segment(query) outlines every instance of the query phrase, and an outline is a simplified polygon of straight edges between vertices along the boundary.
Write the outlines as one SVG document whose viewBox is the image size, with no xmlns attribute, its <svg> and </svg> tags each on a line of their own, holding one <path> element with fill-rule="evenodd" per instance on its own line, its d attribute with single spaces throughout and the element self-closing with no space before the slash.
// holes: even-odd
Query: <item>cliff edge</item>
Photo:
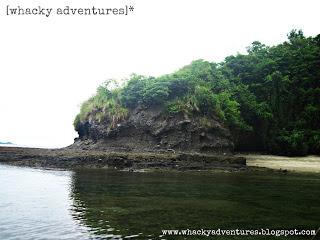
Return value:
<svg viewBox="0 0 320 240">
<path fill-rule="evenodd" d="M 232 93 L 228 89 L 227 79 L 223 77 L 217 65 L 200 60 L 192 63 L 173 73 L 157 77 L 143 76 L 134 74 L 121 85 L 119 81 L 111 80 L 106 81 L 98 87 L 96 94 L 83 103 L 79 113 L 75 119 L 74 126 L 79 136 L 71 147 L 81 149 L 142 152 L 176 152 L 215 154 L 228 154 L 233 152 L 234 146 L 230 129 L 249 128 L 240 115 L 240 106 Z"/>
<path fill-rule="evenodd" d="M 94 112 L 90 113 L 87 117 L 85 121 L 79 121 L 75 127 L 79 135 L 72 147 L 83 149 L 121 151 L 146 152 L 175 152 L 202 153 L 227 154 L 233 151 L 233 143 L 231 139 L 231 135 L 229 131 L 218 118 L 212 117 L 210 119 L 199 116 L 195 116 L 189 117 L 183 114 L 168 114 L 163 107 L 147 107 L 139 106 L 128 111 L 127 117 L 116 122 L 115 123 L 113 118 L 105 115 L 103 119 L 97 120 Z"/>
</svg>

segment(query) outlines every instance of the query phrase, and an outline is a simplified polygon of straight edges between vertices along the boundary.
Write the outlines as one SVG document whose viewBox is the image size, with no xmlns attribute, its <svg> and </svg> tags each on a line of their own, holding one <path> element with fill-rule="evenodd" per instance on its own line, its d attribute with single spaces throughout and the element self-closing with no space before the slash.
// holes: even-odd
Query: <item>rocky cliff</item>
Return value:
<svg viewBox="0 0 320 240">
<path fill-rule="evenodd" d="M 97 121 L 94 111 L 88 115 L 85 121 L 79 121 L 75 128 L 79 135 L 72 147 L 74 148 L 119 151 L 148 152 L 177 152 L 225 154 L 232 152 L 234 147 L 229 130 L 215 117 L 210 117 L 197 116 L 189 117 L 184 114 L 168 114 L 163 107 L 145 107 L 139 106 L 133 109 L 130 109 L 125 119 L 115 121 L 112 117 L 105 117 Z"/>
</svg>

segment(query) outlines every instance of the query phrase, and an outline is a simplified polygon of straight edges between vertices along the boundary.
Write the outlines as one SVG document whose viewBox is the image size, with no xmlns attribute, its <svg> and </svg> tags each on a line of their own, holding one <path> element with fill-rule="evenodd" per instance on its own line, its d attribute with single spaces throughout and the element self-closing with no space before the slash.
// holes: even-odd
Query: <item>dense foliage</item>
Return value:
<svg viewBox="0 0 320 240">
<path fill-rule="evenodd" d="M 219 117 L 231 129 L 238 150 L 263 151 L 288 155 L 302 155 L 310 153 L 320 153 L 320 35 L 313 37 L 305 37 L 302 32 L 294 30 L 288 34 L 288 41 L 273 47 L 269 47 L 257 41 L 247 48 L 247 55 L 239 54 L 227 57 L 224 62 L 218 64 L 202 60 L 194 61 L 189 65 L 173 73 L 155 78 L 137 75 L 132 75 L 124 86 L 110 88 L 108 82 L 98 88 L 97 94 L 82 105 L 81 111 L 75 121 L 75 127 L 90 116 L 100 121 L 106 117 L 112 120 L 113 124 L 126 118 L 130 109 L 139 106 L 163 106 L 168 114 L 184 114 L 187 118 L 195 114 L 201 115 L 206 123 L 210 122 L 210 118 Z"/>
</svg>

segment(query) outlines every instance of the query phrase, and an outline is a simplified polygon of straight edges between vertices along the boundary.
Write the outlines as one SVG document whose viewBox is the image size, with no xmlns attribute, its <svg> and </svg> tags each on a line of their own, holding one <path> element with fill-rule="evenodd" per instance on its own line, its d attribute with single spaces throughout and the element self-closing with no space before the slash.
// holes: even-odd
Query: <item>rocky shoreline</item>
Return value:
<svg viewBox="0 0 320 240">
<path fill-rule="evenodd" d="M 17 166 L 23 166 L 47 168 L 58 168 L 63 169 L 68 168 L 108 168 L 132 171 L 142 169 L 161 169 L 168 170 L 172 169 L 179 170 L 208 170 L 212 169 L 233 170 L 237 170 L 246 169 L 246 157 L 230 155 L 221 155 L 175 152 L 163 153 L 143 152 L 145 153 L 131 152 L 115 152 L 90 150 L 68 149 L 70 148 L 54 149 L 26 148 L 12 147 L 0 147 L 0 163 L 4 163 Z"/>
</svg>

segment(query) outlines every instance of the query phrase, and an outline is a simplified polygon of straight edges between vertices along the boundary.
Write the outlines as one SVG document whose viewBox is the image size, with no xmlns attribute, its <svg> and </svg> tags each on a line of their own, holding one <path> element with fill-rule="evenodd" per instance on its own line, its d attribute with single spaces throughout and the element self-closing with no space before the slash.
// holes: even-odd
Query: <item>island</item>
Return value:
<svg viewBox="0 0 320 240">
<path fill-rule="evenodd" d="M 14 143 L 8 142 L 1 142 L 0 140 L 0 144 L 3 145 L 12 145 Z"/>
<path fill-rule="evenodd" d="M 270 47 L 256 41 L 247 49 L 247 54 L 239 54 L 225 58 L 223 62 L 218 63 L 201 60 L 197 60 L 175 72 L 156 77 L 133 74 L 126 81 L 107 80 L 97 88 L 96 94 L 82 104 L 79 114 L 75 117 L 74 126 L 79 136 L 72 145 L 62 149 L 35 149 L 1 148 L 0 161 L 18 165 L 50 167 L 80 167 L 84 166 L 133 170 L 153 168 L 187 170 L 198 169 L 247 169 L 245 156 L 233 155 L 237 152 L 259 152 L 290 156 L 302 156 L 320 153 L 320 102 L 319 67 L 320 51 L 319 47 L 320 35 L 313 37 L 305 37 L 302 31 L 292 30 L 288 35 L 288 40 L 278 45 Z"/>
</svg>

